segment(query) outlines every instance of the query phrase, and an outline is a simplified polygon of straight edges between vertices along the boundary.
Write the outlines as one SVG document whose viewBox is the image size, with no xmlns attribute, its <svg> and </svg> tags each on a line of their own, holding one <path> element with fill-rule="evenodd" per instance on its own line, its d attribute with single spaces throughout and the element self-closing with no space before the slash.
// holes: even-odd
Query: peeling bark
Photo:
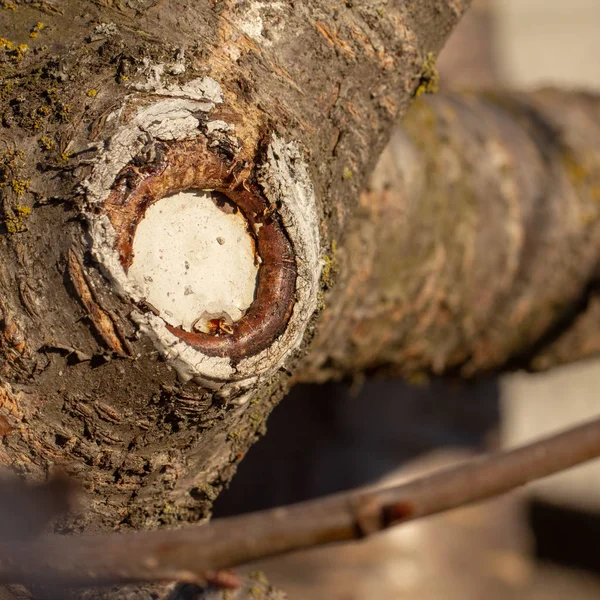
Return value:
<svg viewBox="0 0 600 600">
<path fill-rule="evenodd" d="M 96 3 L 68 0 L 60 2 L 13 2 L 0 12 L 2 148 L 0 152 L 1 235 L 0 242 L 0 408 L 3 420 L 0 462 L 33 479 L 43 479 L 57 465 L 78 479 L 89 493 L 79 517 L 59 525 L 64 530 L 123 527 L 146 528 L 200 520 L 208 515 L 212 501 L 261 429 L 270 410 L 289 387 L 289 376 L 314 334 L 314 315 L 321 299 L 323 254 L 341 237 L 391 127 L 432 73 L 432 59 L 468 4 L 467 0 L 350 3 L 170 0 Z M 242 325 L 220 324 L 211 333 L 214 343 L 234 348 L 207 355 L 206 344 L 192 344 L 169 329 L 128 278 L 126 248 L 146 207 L 177 191 L 179 179 L 192 188 L 221 193 L 239 207 L 250 224 L 262 262 L 257 287 L 268 293 L 273 281 L 289 281 L 287 267 L 295 269 L 293 307 L 284 306 L 275 320 L 251 307 L 239 323 L 257 316 L 255 327 L 276 323 L 266 343 L 240 347 Z M 285 237 L 293 249 L 293 257 L 276 248 L 267 232 Z"/>
</svg>

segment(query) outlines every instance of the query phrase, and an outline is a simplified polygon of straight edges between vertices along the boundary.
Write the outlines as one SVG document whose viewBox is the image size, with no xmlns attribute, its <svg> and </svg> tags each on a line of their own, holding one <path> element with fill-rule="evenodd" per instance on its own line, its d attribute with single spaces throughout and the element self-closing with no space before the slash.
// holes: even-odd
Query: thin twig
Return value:
<svg viewBox="0 0 600 600">
<path fill-rule="evenodd" d="M 203 583 L 206 574 L 290 551 L 359 538 L 398 524 L 501 494 L 529 482 L 600 456 L 600 418 L 591 422 L 517 449 L 472 460 L 455 467 L 441 470 L 390 488 L 357 490 L 290 506 L 237 517 L 216 520 L 204 526 L 192 526 L 180 530 L 65 537 L 56 536 L 35 542 L 0 545 L 0 583 L 35 583 L 71 585 L 92 585 L 141 581 L 175 581 Z"/>
</svg>

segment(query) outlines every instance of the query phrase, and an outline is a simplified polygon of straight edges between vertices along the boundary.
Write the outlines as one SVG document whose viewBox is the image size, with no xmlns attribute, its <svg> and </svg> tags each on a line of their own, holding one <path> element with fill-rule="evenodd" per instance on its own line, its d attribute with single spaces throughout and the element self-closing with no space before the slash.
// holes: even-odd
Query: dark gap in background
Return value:
<svg viewBox="0 0 600 600">
<path fill-rule="evenodd" d="M 268 434 L 251 448 L 228 489 L 223 491 L 214 506 L 214 517 L 222 517 L 274 507 L 360 486 L 383 477 L 419 456 L 440 448 L 465 448 L 483 452 L 492 445 L 500 423 L 499 388 L 497 380 L 492 379 L 468 384 L 434 381 L 425 387 L 416 387 L 395 381 L 369 381 L 355 396 L 347 384 L 297 385 L 274 411 L 268 421 Z M 528 505 L 528 519 L 534 539 L 535 558 L 600 574 L 600 515 L 538 499 Z"/>
<path fill-rule="evenodd" d="M 535 555 L 538 560 L 551 562 L 600 574 L 600 514 L 590 511 L 548 501 L 537 498 L 530 503 L 528 509 L 528 518 L 534 538 Z"/>
<path fill-rule="evenodd" d="M 499 425 L 499 389 L 495 378 L 466 384 L 462 382 L 434 381 L 425 386 L 412 386 L 396 381 L 373 380 L 365 383 L 358 394 L 352 394 L 347 384 L 333 384 L 296 386 L 273 412 L 267 423 L 268 434 L 252 447 L 242 462 L 228 490 L 223 491 L 214 506 L 214 517 L 222 517 L 292 503 L 359 486 L 383 477 L 412 459 L 437 448 L 456 447 L 483 450 Z"/>
</svg>

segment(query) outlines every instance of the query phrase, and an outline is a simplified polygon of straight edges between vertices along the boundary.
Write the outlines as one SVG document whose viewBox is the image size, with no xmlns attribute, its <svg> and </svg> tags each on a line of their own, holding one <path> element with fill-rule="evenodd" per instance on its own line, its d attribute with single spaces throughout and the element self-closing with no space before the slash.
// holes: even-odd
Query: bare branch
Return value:
<svg viewBox="0 0 600 600">
<path fill-rule="evenodd" d="M 286 507 L 215 521 L 208 525 L 177 530 L 73 537 L 51 537 L 41 541 L 0 545 L 0 582 L 64 585 L 93 585 L 142 581 L 178 581 L 201 584 L 207 580 L 207 574 L 285 552 L 359 538 L 401 523 L 437 513 L 506 492 L 534 480 L 600 456 L 600 418 L 591 422 L 515 450 L 493 454 L 389 488 L 356 490 Z"/>
</svg>

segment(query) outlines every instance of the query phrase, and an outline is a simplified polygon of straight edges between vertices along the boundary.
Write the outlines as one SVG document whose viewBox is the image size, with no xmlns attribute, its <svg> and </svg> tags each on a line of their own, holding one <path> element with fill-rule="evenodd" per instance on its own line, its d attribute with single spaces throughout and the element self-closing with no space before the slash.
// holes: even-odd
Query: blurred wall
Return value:
<svg viewBox="0 0 600 600">
<path fill-rule="evenodd" d="M 580 86 L 600 88 L 600 0 L 496 0 L 498 57 L 502 71 L 509 83 L 523 87 L 539 86 L 553 83 L 565 86 Z"/>
<path fill-rule="evenodd" d="M 496 4 L 496 38 L 498 67 L 505 85 L 516 87 L 536 87 L 548 85 L 557 85 L 600 91 L 600 0 L 498 0 Z M 518 444 L 600 414 L 600 360 L 576 364 L 539 375 L 520 373 L 503 377 L 501 387 L 504 442 L 509 445 Z M 567 503 L 575 506 L 600 509 L 600 461 L 536 483 L 534 490 L 546 499 Z"/>
</svg>

